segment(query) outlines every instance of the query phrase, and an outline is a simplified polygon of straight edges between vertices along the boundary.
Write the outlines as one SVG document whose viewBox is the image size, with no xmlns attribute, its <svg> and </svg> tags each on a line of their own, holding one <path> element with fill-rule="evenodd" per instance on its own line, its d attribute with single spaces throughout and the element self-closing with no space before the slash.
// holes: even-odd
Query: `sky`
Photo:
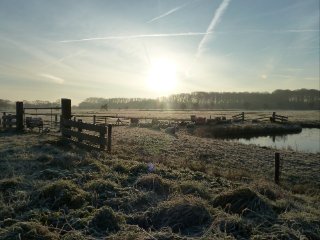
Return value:
<svg viewBox="0 0 320 240">
<path fill-rule="evenodd" d="M 271 92 L 277 89 L 319 88 L 319 0 L 143 0 L 0 0 L 0 99 L 19 100 L 45 100 L 54 101 L 62 97 L 71 98 L 75 104 L 89 97 L 141 97 L 154 98 L 175 93 L 199 91 L 224 91 L 237 92 L 246 91 Z"/>
</svg>

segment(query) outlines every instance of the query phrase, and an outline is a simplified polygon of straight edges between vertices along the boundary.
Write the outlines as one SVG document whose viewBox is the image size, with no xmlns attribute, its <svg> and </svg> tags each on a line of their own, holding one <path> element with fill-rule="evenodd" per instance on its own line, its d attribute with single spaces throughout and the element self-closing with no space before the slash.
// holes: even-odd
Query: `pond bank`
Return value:
<svg viewBox="0 0 320 240">
<path fill-rule="evenodd" d="M 193 134 L 197 136 L 203 137 L 226 138 L 238 138 L 243 137 L 248 138 L 258 136 L 264 136 L 284 134 L 295 133 L 299 133 L 302 131 L 302 127 L 300 125 L 288 123 L 283 124 L 275 123 L 256 123 L 258 124 L 250 123 L 236 123 L 234 124 L 226 124 L 207 126 L 201 126 L 197 127 L 193 130 Z"/>
</svg>

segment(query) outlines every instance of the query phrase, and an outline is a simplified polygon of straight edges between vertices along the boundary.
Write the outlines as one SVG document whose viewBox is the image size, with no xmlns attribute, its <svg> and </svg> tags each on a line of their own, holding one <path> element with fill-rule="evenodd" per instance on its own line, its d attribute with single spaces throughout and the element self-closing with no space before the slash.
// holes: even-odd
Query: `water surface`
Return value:
<svg viewBox="0 0 320 240">
<path fill-rule="evenodd" d="M 320 129 L 314 128 L 306 129 L 308 128 L 303 128 L 301 133 L 284 135 L 280 136 L 271 136 L 255 137 L 248 139 L 242 138 L 235 140 L 230 141 L 236 141 L 245 144 L 254 144 L 256 145 L 270 147 L 278 149 L 289 149 L 295 151 L 313 153 L 320 153 Z"/>
</svg>

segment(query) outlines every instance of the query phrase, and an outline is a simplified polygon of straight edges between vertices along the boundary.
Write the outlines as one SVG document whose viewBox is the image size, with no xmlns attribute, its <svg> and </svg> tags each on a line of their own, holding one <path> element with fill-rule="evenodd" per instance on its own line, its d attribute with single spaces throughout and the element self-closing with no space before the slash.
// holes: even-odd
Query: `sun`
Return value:
<svg viewBox="0 0 320 240">
<path fill-rule="evenodd" d="M 158 93 L 164 94 L 168 93 L 172 93 L 176 88 L 177 83 L 176 64 L 172 61 L 168 59 L 163 58 L 159 58 L 159 59 L 154 60 L 151 64 L 147 79 L 147 85 L 149 89 Z"/>
</svg>

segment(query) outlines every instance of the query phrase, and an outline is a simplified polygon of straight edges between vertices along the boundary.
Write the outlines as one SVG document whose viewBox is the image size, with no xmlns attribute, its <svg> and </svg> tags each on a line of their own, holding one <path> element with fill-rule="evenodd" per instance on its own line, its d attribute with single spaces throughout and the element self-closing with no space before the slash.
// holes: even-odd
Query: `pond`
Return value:
<svg viewBox="0 0 320 240">
<path fill-rule="evenodd" d="M 314 128 L 303 128 L 301 132 L 297 134 L 292 134 L 277 136 L 271 136 L 255 137 L 248 139 L 242 138 L 235 140 L 230 140 L 235 141 L 245 144 L 253 144 L 261 146 L 270 147 L 278 149 L 289 149 L 295 151 L 305 152 L 312 153 L 320 153 L 320 129 Z"/>
</svg>

